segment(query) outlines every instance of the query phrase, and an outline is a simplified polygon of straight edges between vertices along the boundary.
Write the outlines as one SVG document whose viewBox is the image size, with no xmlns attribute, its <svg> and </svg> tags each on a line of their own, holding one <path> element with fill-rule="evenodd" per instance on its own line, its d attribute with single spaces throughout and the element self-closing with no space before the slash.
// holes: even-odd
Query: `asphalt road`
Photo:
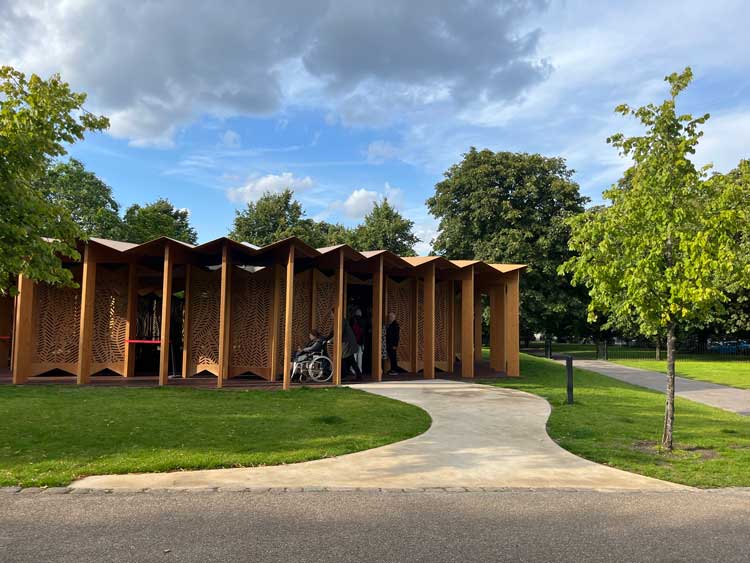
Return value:
<svg viewBox="0 0 750 563">
<path fill-rule="evenodd" d="M 453 561 L 678 561 L 750 561 L 750 492 L 713 492 L 611 493 L 571 491 L 439 492 L 400 493 L 374 492 L 194 492 L 95 493 L 91 494 L 3 493 L 0 497 L 0 562 L 74 562 L 157 561 L 205 562 L 218 561 L 286 562 L 407 561 L 411 563 Z"/>
</svg>

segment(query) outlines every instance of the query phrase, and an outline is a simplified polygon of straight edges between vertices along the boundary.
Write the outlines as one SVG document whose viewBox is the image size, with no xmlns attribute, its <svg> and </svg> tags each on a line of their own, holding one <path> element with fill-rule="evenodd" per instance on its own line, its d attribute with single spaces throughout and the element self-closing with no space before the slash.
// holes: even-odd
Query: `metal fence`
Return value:
<svg viewBox="0 0 750 563">
<path fill-rule="evenodd" d="M 556 357 L 570 355 L 577 359 L 624 360 L 651 360 L 666 361 L 666 345 L 657 347 L 654 343 L 632 340 L 609 339 L 611 340 L 598 342 L 586 341 L 580 343 L 551 341 L 553 342 L 537 341 L 529 342 L 528 346 L 521 344 L 522 351 L 538 355 Z M 713 338 L 704 339 L 686 338 L 677 341 L 676 359 L 682 361 L 750 362 L 750 339 L 734 338 Z"/>
</svg>

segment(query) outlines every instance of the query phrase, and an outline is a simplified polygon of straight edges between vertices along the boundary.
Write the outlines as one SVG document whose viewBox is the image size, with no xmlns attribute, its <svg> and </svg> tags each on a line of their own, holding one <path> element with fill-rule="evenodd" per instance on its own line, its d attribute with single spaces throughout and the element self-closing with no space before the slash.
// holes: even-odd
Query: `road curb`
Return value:
<svg viewBox="0 0 750 563">
<path fill-rule="evenodd" d="M 566 493 L 606 493 L 624 495 L 661 494 L 739 494 L 750 495 L 750 487 L 734 487 L 718 489 L 678 489 L 658 491 L 646 489 L 556 488 L 534 487 L 440 487 L 406 488 L 350 487 L 326 487 L 322 486 L 302 487 L 253 487 L 233 486 L 197 487 L 100 489 L 69 487 L 29 487 L 8 486 L 0 488 L 0 494 L 31 496 L 38 495 L 108 495 L 112 496 L 150 494 L 158 495 L 197 494 L 225 494 L 229 493 L 258 495 L 263 494 L 357 493 L 362 494 L 435 494 L 533 493 L 559 492 Z"/>
</svg>

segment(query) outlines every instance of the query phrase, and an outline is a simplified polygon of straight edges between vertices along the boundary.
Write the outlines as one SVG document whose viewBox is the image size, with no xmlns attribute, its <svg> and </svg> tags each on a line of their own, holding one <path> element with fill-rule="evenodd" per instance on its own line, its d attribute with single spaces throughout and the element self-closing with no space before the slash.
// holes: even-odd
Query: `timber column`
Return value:
<svg viewBox="0 0 750 563">
<path fill-rule="evenodd" d="M 167 385 L 169 373 L 169 357 L 171 314 L 172 280 L 173 274 L 173 262 L 174 260 L 173 251 L 170 243 L 165 243 L 164 256 L 162 298 L 162 312 L 160 336 L 160 355 L 159 378 L 159 386 Z"/>
<path fill-rule="evenodd" d="M 83 269 L 81 288 L 81 301 L 80 318 L 78 363 L 77 384 L 81 385 L 89 382 L 91 371 L 92 341 L 93 334 L 96 273 L 96 263 L 93 251 L 90 245 L 86 244 L 84 252 Z"/>
<path fill-rule="evenodd" d="M 384 276 L 383 265 L 384 259 L 382 253 L 378 258 L 375 271 L 373 274 L 372 317 L 372 342 L 371 346 L 372 368 L 372 378 L 376 381 L 382 381 L 382 343 L 383 309 Z"/>
<path fill-rule="evenodd" d="M 504 327 L 505 369 L 506 375 L 511 376 L 520 376 L 520 338 L 519 317 L 520 299 L 519 292 L 520 272 L 516 271 L 509 274 L 505 287 Z"/>
<path fill-rule="evenodd" d="M 505 304 L 504 285 L 494 285 L 489 288 L 490 298 L 490 368 L 497 371 L 505 371 L 505 361 L 506 357 L 505 352 Z"/>
<path fill-rule="evenodd" d="M 131 377 L 134 375 L 135 359 L 135 345 L 129 341 L 134 340 L 136 335 L 137 315 L 137 301 L 138 297 L 137 290 L 137 265 L 134 261 L 128 264 L 128 298 L 126 314 L 125 347 L 124 370 L 124 377 Z"/>
<path fill-rule="evenodd" d="M 435 265 L 434 261 L 426 265 L 426 269 L 424 279 L 424 297 L 423 320 L 423 374 L 426 379 L 435 379 L 435 279 Z"/>
<path fill-rule="evenodd" d="M 294 266 L 295 250 L 293 245 L 290 245 L 287 262 L 286 277 L 285 314 L 284 336 L 283 387 L 284 391 L 290 389 L 291 381 L 291 371 L 293 340 L 293 329 L 294 275 Z"/>
<path fill-rule="evenodd" d="M 12 383 L 17 384 L 24 384 L 31 375 L 31 365 L 33 349 L 33 315 L 35 296 L 35 285 L 33 281 L 24 275 L 20 275 L 18 279 L 18 287 L 19 293 L 16 300 L 12 354 Z"/>
<path fill-rule="evenodd" d="M 217 381 L 217 387 L 222 387 L 224 380 L 228 379 L 229 373 L 230 339 L 230 310 L 231 272 L 231 257 L 229 247 L 225 242 L 222 248 L 222 260 L 220 306 L 219 331 L 219 361 Z"/>
<path fill-rule="evenodd" d="M 475 313 L 474 296 L 474 275 L 473 266 L 468 266 L 463 273 L 462 271 L 461 285 L 461 376 L 465 378 L 474 378 L 474 351 L 475 340 L 474 336 L 475 321 L 474 317 Z"/>
<path fill-rule="evenodd" d="M 339 250 L 338 264 L 336 274 L 336 301 L 333 313 L 334 317 L 333 322 L 334 341 L 333 346 L 333 385 L 340 385 L 342 378 L 342 361 L 344 309 L 345 274 L 344 267 L 344 257 L 343 250 Z"/>
</svg>

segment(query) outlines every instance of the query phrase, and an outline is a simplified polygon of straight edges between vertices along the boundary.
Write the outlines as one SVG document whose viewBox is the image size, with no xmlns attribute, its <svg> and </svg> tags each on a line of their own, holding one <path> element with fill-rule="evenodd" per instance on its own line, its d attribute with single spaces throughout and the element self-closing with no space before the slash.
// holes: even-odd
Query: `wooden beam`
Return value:
<svg viewBox="0 0 750 563">
<path fill-rule="evenodd" d="M 482 338 L 482 325 L 483 315 L 482 294 L 477 292 L 474 294 L 474 357 L 475 361 L 483 361 Z"/>
<path fill-rule="evenodd" d="M 135 360 L 135 344 L 127 342 L 136 338 L 137 320 L 137 302 L 138 298 L 137 287 L 137 264 L 133 262 L 128 264 L 128 295 L 126 315 L 126 324 L 125 335 L 126 341 L 125 345 L 124 374 L 125 378 L 134 376 Z"/>
<path fill-rule="evenodd" d="M 514 377 L 520 376 L 520 336 L 519 319 L 520 297 L 520 273 L 516 271 L 508 274 L 508 280 L 505 286 L 504 327 L 504 337 L 505 369 L 506 375 Z"/>
<path fill-rule="evenodd" d="M 424 307 L 423 330 L 424 339 L 423 358 L 424 379 L 435 379 L 435 293 L 435 264 L 432 262 L 425 266 L 424 283 Z"/>
<path fill-rule="evenodd" d="M 187 378 L 193 375 L 191 363 L 192 351 L 191 322 L 191 318 L 190 314 L 192 305 L 191 301 L 192 265 L 186 263 L 185 268 L 184 312 L 183 331 L 184 336 L 183 347 L 182 372 L 182 378 Z"/>
<path fill-rule="evenodd" d="M 474 279 L 473 266 L 466 268 L 461 283 L 461 376 L 465 378 L 473 378 L 475 374 L 474 369 L 475 352 L 474 348 L 475 344 L 475 337 L 474 333 L 475 327 Z"/>
<path fill-rule="evenodd" d="M 410 354 L 412 367 L 412 371 L 415 375 L 419 372 L 418 357 L 418 351 L 419 347 L 418 336 L 418 306 L 419 284 L 419 277 L 414 277 L 412 281 L 412 297 L 410 310 L 411 314 L 411 347 Z"/>
<path fill-rule="evenodd" d="M 281 315 L 281 298 L 282 270 L 279 264 L 274 264 L 273 269 L 273 290 L 271 320 L 271 327 L 269 342 L 270 356 L 269 361 L 270 375 L 269 380 L 275 382 L 278 370 L 278 358 L 280 321 Z"/>
<path fill-rule="evenodd" d="M 334 308 L 334 314 L 333 325 L 334 331 L 333 356 L 333 385 L 340 385 L 342 378 L 342 361 L 343 331 L 345 296 L 345 286 L 346 282 L 343 251 L 339 250 L 338 264 L 336 272 L 336 302 Z"/>
<path fill-rule="evenodd" d="M 221 387 L 224 380 L 228 379 L 229 373 L 230 349 L 230 328 L 231 274 L 232 266 L 229 246 L 225 242 L 222 248 L 221 286 L 219 320 L 219 361 L 217 381 L 217 387 Z"/>
<path fill-rule="evenodd" d="M 448 341 L 446 347 L 448 356 L 447 363 L 448 372 L 452 374 L 455 367 L 455 319 L 455 284 L 453 279 L 451 279 L 446 281 L 446 285 L 449 296 L 448 301 L 448 312 L 446 322 L 448 323 L 446 332 Z"/>
<path fill-rule="evenodd" d="M 371 367 L 372 378 L 376 381 L 382 381 L 382 338 L 383 316 L 383 300 L 384 286 L 383 255 L 378 256 L 378 260 L 373 277 L 372 292 L 372 340 L 371 347 L 372 369 Z"/>
<path fill-rule="evenodd" d="M 81 302 L 79 336 L 79 345 L 77 379 L 77 384 L 81 385 L 89 382 L 91 371 L 92 342 L 94 318 L 94 309 L 96 278 L 96 263 L 93 249 L 90 244 L 86 244 L 84 251 L 81 290 Z"/>
<path fill-rule="evenodd" d="M 490 341 L 491 345 L 490 352 L 490 365 L 491 369 L 499 371 L 505 371 L 505 341 L 504 337 L 505 329 L 505 308 L 504 285 L 494 285 L 489 288 L 490 296 L 490 320 L 491 332 Z"/>
<path fill-rule="evenodd" d="M 167 385 L 169 373 L 169 357 L 171 314 L 172 281 L 173 277 L 173 252 L 171 244 L 167 243 L 165 247 L 163 270 L 162 305 L 160 348 L 159 385 L 162 386 Z"/>
<path fill-rule="evenodd" d="M 286 274 L 285 316 L 284 337 L 283 387 L 284 390 L 288 390 L 291 385 L 291 369 L 293 346 L 293 313 L 294 291 L 294 262 L 295 250 L 293 245 L 290 245 L 288 254 Z"/>
<path fill-rule="evenodd" d="M 17 384 L 24 384 L 31 375 L 31 365 L 34 341 L 33 334 L 33 318 L 35 295 L 35 282 L 21 274 L 18 279 L 18 287 L 19 293 L 16 298 L 12 358 L 12 383 Z"/>
</svg>

